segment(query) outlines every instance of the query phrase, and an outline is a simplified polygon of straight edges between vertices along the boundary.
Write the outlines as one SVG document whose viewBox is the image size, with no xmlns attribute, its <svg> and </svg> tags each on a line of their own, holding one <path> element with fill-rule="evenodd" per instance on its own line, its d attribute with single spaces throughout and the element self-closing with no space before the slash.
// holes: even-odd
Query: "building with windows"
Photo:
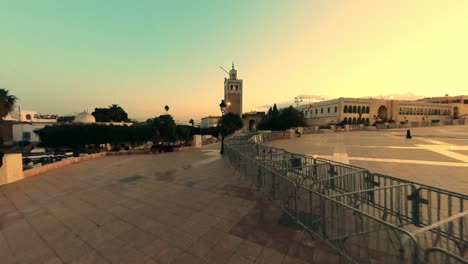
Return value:
<svg viewBox="0 0 468 264">
<path fill-rule="evenodd" d="M 23 122 L 45 123 L 53 123 L 57 122 L 58 116 L 59 115 L 49 115 L 51 114 L 43 115 L 37 113 L 37 112 L 29 110 L 24 110 L 18 109 L 18 111 L 14 110 L 11 114 L 12 119 L 16 121 Z"/>
<path fill-rule="evenodd" d="M 58 116 L 56 115 L 38 115 L 36 112 L 27 110 L 22 110 L 18 112 L 13 112 L 11 116 L 14 118 L 12 122 L 12 134 L 13 142 L 28 141 L 34 143 L 40 142 L 38 135 L 33 131 L 41 129 L 47 126 L 59 125 L 82 124 L 112 125 L 117 126 L 124 126 L 122 125 L 130 126 L 134 123 L 126 122 L 96 122 L 95 117 L 91 114 L 86 111 L 82 112 L 75 116 L 73 123 L 61 123 L 57 122 Z"/>
<path fill-rule="evenodd" d="M 201 119 L 201 128 L 205 128 L 214 127 L 218 126 L 219 121 L 220 123 L 221 117 L 222 116 L 209 116 Z"/>
<path fill-rule="evenodd" d="M 454 103 L 442 103 L 434 99 L 425 99 L 412 101 L 406 100 L 394 100 L 367 98 L 341 98 L 318 102 L 313 104 L 301 105 L 297 107 L 304 115 L 309 125 L 326 125 L 342 123 L 352 125 L 382 123 L 386 122 L 400 124 L 408 124 L 415 126 L 428 125 L 428 123 L 434 123 L 449 124 L 455 119 L 464 119 L 468 118 L 468 100 L 466 105 L 462 103 L 468 96 L 458 96 L 456 100 L 461 100 Z"/>
<path fill-rule="evenodd" d="M 229 79 L 225 77 L 224 84 L 224 98 L 226 105 L 226 111 L 229 112 L 234 113 L 240 116 L 242 115 L 243 91 L 243 80 L 237 78 L 237 71 L 234 67 L 234 62 L 232 68 L 229 73 Z"/>
<path fill-rule="evenodd" d="M 11 112 L 12 126 L 12 134 L 13 142 L 25 141 L 34 142 L 40 142 L 39 137 L 34 132 L 34 130 L 41 129 L 48 125 L 52 125 L 57 124 L 58 115 L 41 115 L 34 111 L 28 110 L 23 110 L 18 107 L 18 110 Z"/>
<path fill-rule="evenodd" d="M 464 118 L 468 118 L 468 95 L 453 96 L 449 96 L 447 95 L 443 97 L 437 97 L 425 98 L 418 100 L 420 101 L 432 103 L 445 104 L 449 104 L 453 106 L 453 118 L 455 119 Z"/>
</svg>

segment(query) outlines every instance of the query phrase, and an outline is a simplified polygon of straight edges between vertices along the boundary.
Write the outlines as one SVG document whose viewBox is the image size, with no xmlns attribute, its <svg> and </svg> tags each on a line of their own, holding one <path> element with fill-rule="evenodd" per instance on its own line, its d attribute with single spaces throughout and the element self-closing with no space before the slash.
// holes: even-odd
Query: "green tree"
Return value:
<svg viewBox="0 0 468 264">
<path fill-rule="evenodd" d="M 12 111 L 17 99 L 18 98 L 13 95 L 9 94 L 9 91 L 3 88 L 0 88 L 0 120 L 1 120 Z"/>
<path fill-rule="evenodd" d="M 294 127 L 302 127 L 307 125 L 304 119 L 303 113 L 291 106 L 285 108 L 280 111 L 278 111 L 275 104 L 273 110 L 266 115 L 264 117 L 258 125 L 258 129 L 263 130 L 285 130 Z"/>
<path fill-rule="evenodd" d="M 193 128 L 195 123 L 193 119 L 190 119 L 189 122 L 190 123 Z"/>
<path fill-rule="evenodd" d="M 123 108 L 116 104 L 112 104 L 108 109 L 109 109 L 108 112 L 110 119 L 115 122 L 120 122 L 124 121 L 125 122 L 129 121 L 128 116 L 129 115 L 125 112 Z"/>
<path fill-rule="evenodd" d="M 276 103 L 275 103 L 272 110 L 273 113 L 278 113 L 279 112 L 277 107 Z"/>
<path fill-rule="evenodd" d="M 152 136 L 153 142 L 156 142 L 160 140 L 160 134 L 161 122 L 159 118 L 155 118 L 153 119 L 149 119 L 145 122 L 151 125 L 152 131 Z"/>
<path fill-rule="evenodd" d="M 290 107 L 285 108 L 280 111 L 280 129 L 283 130 L 288 129 L 294 127 L 302 127 L 306 126 L 306 124 L 304 118 L 303 113 L 292 106 L 288 106 Z"/>
<path fill-rule="evenodd" d="M 267 113 L 267 114 L 271 114 L 273 110 L 272 111 L 272 107 L 270 107 Z"/>
<path fill-rule="evenodd" d="M 65 124 L 61 125 L 47 126 L 41 129 L 34 131 L 39 137 L 42 143 L 47 147 L 70 147 L 76 150 L 83 149 L 85 145 L 96 145 L 108 143 L 111 143 L 115 146 L 119 146 L 126 143 L 142 143 L 152 138 L 152 126 L 149 124 L 145 124 L 130 126 L 121 126 L 92 124 Z"/>
<path fill-rule="evenodd" d="M 116 104 L 113 104 L 107 108 L 95 108 L 95 110 L 92 114 L 95 118 L 97 122 L 123 122 L 121 121 L 127 122 L 129 121 L 128 116 L 128 115 L 123 108 Z"/>
<path fill-rule="evenodd" d="M 162 141 L 163 140 L 167 142 L 174 142 L 176 138 L 176 127 L 175 122 L 171 115 L 167 114 L 165 115 L 160 115 L 158 118 L 161 124 L 159 130 Z"/>
<path fill-rule="evenodd" d="M 243 126 L 243 122 L 240 116 L 236 114 L 230 112 L 222 116 L 221 122 L 222 128 L 222 132 L 224 135 L 228 135 L 233 133 L 237 130 L 241 129 Z"/>
<path fill-rule="evenodd" d="M 192 132 L 192 127 L 187 125 L 176 125 L 176 139 L 179 140 L 187 142 L 190 141 Z"/>
<path fill-rule="evenodd" d="M 167 115 L 170 108 L 168 105 L 165 105 L 164 110 L 165 108 L 166 114 Z"/>
</svg>

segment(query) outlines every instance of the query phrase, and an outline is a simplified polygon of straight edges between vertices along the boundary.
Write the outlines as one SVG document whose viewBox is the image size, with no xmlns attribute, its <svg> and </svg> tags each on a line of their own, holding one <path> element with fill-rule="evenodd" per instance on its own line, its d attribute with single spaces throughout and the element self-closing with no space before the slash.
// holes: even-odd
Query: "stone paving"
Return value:
<svg viewBox="0 0 468 264">
<path fill-rule="evenodd" d="M 281 211 L 257 193 L 254 188 L 238 176 L 225 160 L 221 159 L 213 145 L 202 152 L 173 153 L 154 155 L 117 156 L 87 161 L 0 187 L 0 263 L 208 263 L 347 263 L 344 259 L 328 247 L 304 234 L 301 230 L 280 223 Z"/>
<path fill-rule="evenodd" d="M 307 134 L 292 140 L 280 140 L 269 142 L 269 145 L 285 149 L 292 152 L 314 155 L 366 168 L 372 171 L 406 179 L 464 194 L 468 194 L 468 126 L 442 126 L 437 127 L 411 128 L 412 139 L 406 139 L 406 129 L 394 129 L 374 131 L 359 131 L 319 134 Z"/>
</svg>

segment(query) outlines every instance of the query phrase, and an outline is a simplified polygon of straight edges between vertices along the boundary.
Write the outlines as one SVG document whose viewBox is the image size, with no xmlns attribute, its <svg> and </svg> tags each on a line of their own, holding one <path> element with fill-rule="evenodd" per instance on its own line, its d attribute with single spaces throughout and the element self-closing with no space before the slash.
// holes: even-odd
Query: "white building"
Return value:
<svg viewBox="0 0 468 264">
<path fill-rule="evenodd" d="M 132 126 L 134 124 L 130 122 L 96 122 L 96 120 L 94 116 L 86 111 L 83 112 L 78 114 L 75 118 L 73 123 L 90 124 L 107 125 L 124 126 L 124 125 L 128 126 Z"/>
<path fill-rule="evenodd" d="M 466 98 L 459 95 L 456 103 L 448 102 L 447 103 L 433 102 L 429 99 L 412 101 L 406 100 L 393 100 L 369 98 L 340 98 L 318 102 L 311 104 L 301 105 L 296 108 L 303 113 L 308 125 L 326 125 L 342 123 L 352 125 L 366 124 L 371 125 L 377 122 L 392 122 L 398 124 L 410 123 L 414 126 L 419 126 L 428 123 L 439 123 L 444 124 L 451 123 L 453 119 L 465 118 L 468 114 L 468 107 L 465 108 L 463 102 L 460 98 Z"/>
<path fill-rule="evenodd" d="M 16 111 L 12 111 L 10 115 L 12 119 L 20 122 L 24 122 L 45 123 L 53 123 L 57 122 L 58 116 L 59 115 L 48 115 L 50 114 L 44 115 L 39 114 L 35 111 L 27 110 L 20 110 Z"/>
<path fill-rule="evenodd" d="M 220 123 L 221 117 L 222 116 L 209 116 L 201 119 L 201 128 L 205 128 L 214 127 L 218 126 L 219 121 Z"/>
<path fill-rule="evenodd" d="M 14 142 L 25 141 L 29 141 L 33 143 L 37 143 L 41 141 L 40 140 L 36 133 L 34 133 L 34 129 L 35 130 L 41 129 L 48 125 L 51 126 L 51 125 L 55 125 L 57 123 L 26 123 L 21 122 L 17 123 L 13 123 L 13 140 Z"/>
<path fill-rule="evenodd" d="M 12 111 L 10 115 L 12 122 L 13 120 L 12 130 L 13 138 L 13 142 L 25 141 L 29 141 L 35 143 L 40 141 L 38 136 L 34 132 L 34 130 L 43 128 L 48 125 L 53 125 L 57 123 L 58 115 L 43 115 L 39 114 L 35 111 L 29 110 L 21 110 L 19 107 L 18 110 Z"/>
<path fill-rule="evenodd" d="M 53 115 L 39 115 L 33 111 L 22 111 L 20 112 L 12 113 L 13 121 L 12 129 L 13 131 L 13 142 L 25 141 L 29 141 L 33 143 L 37 143 L 41 141 L 34 130 L 38 130 L 43 128 L 47 126 L 59 125 L 69 125 L 70 123 L 62 124 L 64 123 L 57 123 L 57 116 Z M 116 122 L 96 122 L 94 116 L 85 111 L 77 115 L 75 119 L 74 123 L 89 124 L 108 125 L 123 126 L 123 125 L 130 126 L 134 123 Z"/>
</svg>

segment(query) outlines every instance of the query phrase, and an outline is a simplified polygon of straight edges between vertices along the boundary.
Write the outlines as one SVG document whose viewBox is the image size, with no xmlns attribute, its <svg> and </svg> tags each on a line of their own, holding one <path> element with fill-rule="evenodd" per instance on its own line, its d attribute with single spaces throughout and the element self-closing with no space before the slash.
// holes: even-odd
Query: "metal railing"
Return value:
<svg viewBox="0 0 468 264">
<path fill-rule="evenodd" d="M 256 186 L 258 190 L 275 202 L 294 222 L 312 235 L 328 244 L 354 263 L 467 263 L 468 247 L 468 229 L 466 205 L 468 196 L 381 174 L 371 172 L 363 168 L 311 156 L 293 153 L 280 149 L 264 145 L 270 138 L 267 132 L 231 138 L 225 142 L 225 156 L 239 173 Z"/>
</svg>

